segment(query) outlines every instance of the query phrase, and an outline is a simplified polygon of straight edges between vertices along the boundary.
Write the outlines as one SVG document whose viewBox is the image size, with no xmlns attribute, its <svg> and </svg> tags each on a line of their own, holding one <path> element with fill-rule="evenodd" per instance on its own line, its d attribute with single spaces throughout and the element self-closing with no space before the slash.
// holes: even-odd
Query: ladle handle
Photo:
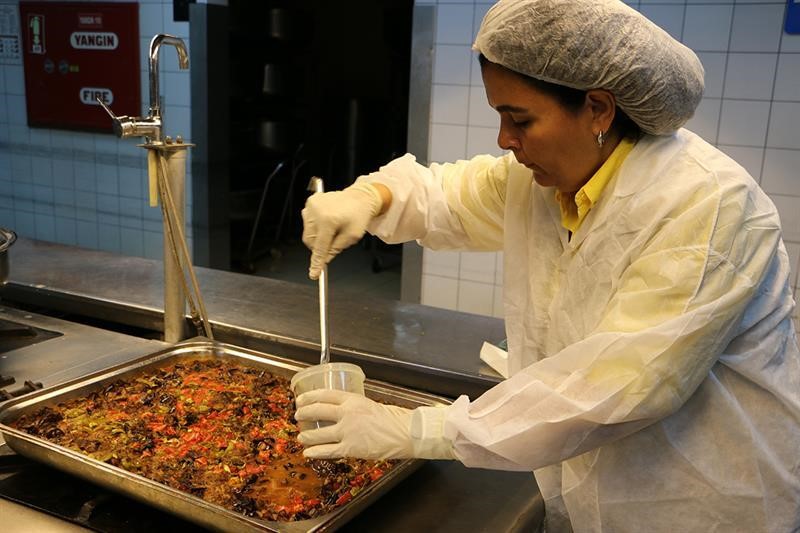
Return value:
<svg viewBox="0 0 800 533">
<path fill-rule="evenodd" d="M 318 279 L 319 287 L 320 336 L 321 349 L 320 364 L 327 364 L 330 360 L 330 345 L 329 330 L 328 326 L 329 322 L 328 303 L 328 287 L 327 264 L 322 269 Z M 308 186 L 308 190 L 317 193 L 324 193 L 324 184 L 322 178 L 314 176 L 311 179 Z"/>
<path fill-rule="evenodd" d="M 328 287 L 327 266 L 324 266 L 320 274 L 319 281 L 320 320 L 321 350 L 320 364 L 327 364 L 330 360 L 330 343 L 328 323 Z"/>
</svg>

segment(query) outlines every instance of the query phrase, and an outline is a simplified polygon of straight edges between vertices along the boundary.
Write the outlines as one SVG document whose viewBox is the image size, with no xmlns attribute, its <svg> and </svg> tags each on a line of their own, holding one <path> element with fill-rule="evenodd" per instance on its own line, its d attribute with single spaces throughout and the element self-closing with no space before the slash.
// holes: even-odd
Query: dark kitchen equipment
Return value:
<svg viewBox="0 0 800 533">
<path fill-rule="evenodd" d="M 286 93 L 289 83 L 287 67 L 283 64 L 271 63 L 264 64 L 263 75 L 262 92 L 267 95 L 280 95 Z"/>
<path fill-rule="evenodd" d="M 267 203 L 268 192 L 273 181 L 286 164 L 285 160 L 280 161 L 270 173 L 264 183 L 258 207 L 255 216 L 243 262 L 243 266 L 246 272 L 251 273 L 256 272 L 256 260 L 267 253 L 274 259 L 279 258 L 281 254 L 278 244 L 282 236 L 287 214 L 292 201 L 292 194 L 298 173 L 306 162 L 302 157 L 304 144 L 300 143 L 289 161 L 289 176 L 287 188 L 285 192 L 279 220 L 275 226 L 274 236 L 265 249 L 257 250 L 255 246 Z"/>
<path fill-rule="evenodd" d="M 4 228 L 0 228 L 0 284 L 6 284 L 9 275 L 10 269 L 9 248 L 13 245 L 16 240 L 16 236 L 15 232 Z"/>
<path fill-rule="evenodd" d="M 288 40 L 294 38 L 296 31 L 297 17 L 292 10 L 284 8 L 273 8 L 268 11 L 267 30 L 268 35 L 273 38 L 283 40 Z"/>
<path fill-rule="evenodd" d="M 284 152 L 291 148 L 293 144 L 293 134 L 291 125 L 287 121 L 271 120 L 265 120 L 259 123 L 258 137 L 260 146 L 269 150 L 277 152 Z"/>
<path fill-rule="evenodd" d="M 22 398 L 7 401 L 0 406 L 0 433 L 11 448 L 20 454 L 145 502 L 208 528 L 224 531 L 267 531 L 296 533 L 336 529 L 359 513 L 422 464 L 420 460 L 406 460 L 399 463 L 385 475 L 359 493 L 349 502 L 331 513 L 311 519 L 292 522 L 271 522 L 248 517 L 207 502 L 202 499 L 150 480 L 12 428 L 8 424 L 20 415 L 73 398 L 85 396 L 118 379 L 133 379 L 150 369 L 184 360 L 202 358 L 216 358 L 266 370 L 288 378 L 306 366 L 284 358 L 239 348 L 201 338 L 187 341 L 119 365 L 52 387 L 28 394 Z M 374 399 L 412 408 L 421 405 L 439 405 L 447 401 L 438 397 L 378 382 L 368 381 L 365 385 L 366 394 Z"/>
</svg>

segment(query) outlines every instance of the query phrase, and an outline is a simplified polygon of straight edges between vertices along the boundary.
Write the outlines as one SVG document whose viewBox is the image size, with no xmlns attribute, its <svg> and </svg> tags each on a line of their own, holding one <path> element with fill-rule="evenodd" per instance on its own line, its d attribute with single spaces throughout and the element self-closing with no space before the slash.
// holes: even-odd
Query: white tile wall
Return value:
<svg viewBox="0 0 800 533">
<path fill-rule="evenodd" d="M 798 171 L 800 168 L 800 150 L 795 150 L 767 148 L 765 156 L 763 173 L 761 184 L 764 189 L 767 193 L 786 195 L 796 194 L 799 176 Z"/>
<path fill-rule="evenodd" d="M 722 144 L 753 146 L 764 146 L 769 118 L 770 106 L 770 101 L 757 101 L 726 99 L 722 101 L 718 141 Z"/>
<path fill-rule="evenodd" d="M 458 279 L 460 270 L 460 263 L 461 255 L 459 252 L 445 251 L 426 251 L 423 257 L 423 268 L 426 273 L 435 276 L 444 277 L 454 279 Z"/>
<path fill-rule="evenodd" d="M 774 99 L 779 100 L 800 101 L 800 54 L 794 53 L 781 53 L 779 56 L 775 84 Z"/>
<path fill-rule="evenodd" d="M 480 282 L 486 284 L 493 284 L 495 276 L 496 261 L 495 257 L 496 253 L 476 252 L 461 252 L 460 266 L 458 274 L 459 279 Z"/>
<path fill-rule="evenodd" d="M 474 6 L 471 2 L 448 5 L 442 5 L 437 9 L 436 32 L 436 44 L 471 44 L 473 36 L 473 24 Z"/>
<path fill-rule="evenodd" d="M 466 154 L 467 127 L 433 123 L 430 130 L 429 153 L 429 161 L 436 162 L 452 161 L 465 158 Z"/>
<path fill-rule="evenodd" d="M 425 273 L 423 276 L 421 286 L 421 300 L 424 304 L 436 307 L 453 310 L 458 310 L 458 279 L 442 277 Z"/>
<path fill-rule="evenodd" d="M 643 3 L 640 10 L 641 13 L 654 22 L 670 34 L 674 38 L 680 40 L 682 36 L 685 13 L 685 6 L 681 4 L 651 4 Z"/>
<path fill-rule="evenodd" d="M 497 128 L 470 126 L 467 131 L 467 139 L 466 154 L 488 154 L 498 156 L 502 155 L 503 150 L 498 147 L 496 143 L 498 133 Z"/>
<path fill-rule="evenodd" d="M 496 113 L 487 104 L 476 56 L 469 48 L 483 16 L 492 4 L 485 2 L 463 2 L 446 5 L 440 0 L 437 11 L 429 156 L 430 161 L 455 160 L 481 153 L 502 154 L 496 143 L 498 119 Z M 438 252 L 425 250 L 423 256 L 422 303 L 477 314 L 502 316 L 502 289 L 498 280 L 498 253 Z"/>
<path fill-rule="evenodd" d="M 687 5 L 685 12 L 683 39 L 684 44 L 697 51 L 728 51 L 730 32 L 730 25 L 733 13 L 733 4 L 726 5 Z"/>
<path fill-rule="evenodd" d="M 146 206 L 144 164 L 146 156 L 135 139 L 121 140 L 110 134 L 27 128 L 23 67 L 19 65 L 0 65 L 0 181 L 10 193 L 0 205 L 0 223 L 10 226 L 22 236 L 154 258 L 162 258 L 161 214 L 158 210 Z M 170 47 L 164 47 L 160 56 L 160 84 L 164 113 L 165 135 L 191 137 L 189 71 L 179 71 L 176 51 Z M 183 38 L 189 48 L 189 24 L 172 22 L 173 1 L 167 0 L 147 0 L 139 3 L 139 35 L 141 91 L 142 104 L 139 110 L 116 110 L 118 114 L 146 114 L 149 103 L 147 54 L 150 40 L 157 33 L 171 33 Z M 191 190 L 191 167 L 187 165 L 187 190 Z M 187 217 L 191 217 L 191 206 L 187 204 Z"/>
<path fill-rule="evenodd" d="M 494 296 L 495 287 L 491 284 L 468 281 L 463 279 L 458 281 L 458 297 L 457 310 L 465 312 L 491 316 L 493 312 Z"/>
<path fill-rule="evenodd" d="M 139 31 L 142 36 L 152 36 L 164 32 L 164 23 L 160 4 L 153 3 L 151 4 L 141 3 L 139 11 Z M 143 54 L 139 58 L 146 63 L 147 54 Z"/>
<path fill-rule="evenodd" d="M 729 53 L 724 85 L 724 98 L 769 100 L 771 98 L 777 63 L 778 54 L 748 53 Z"/>
<path fill-rule="evenodd" d="M 800 149 L 800 134 L 797 133 L 800 126 L 800 102 L 779 102 L 775 101 L 772 105 L 767 143 L 767 147 L 779 148 Z"/>
<path fill-rule="evenodd" d="M 466 125 L 469 108 L 469 86 L 463 85 L 434 84 L 432 92 L 432 101 L 431 105 L 432 113 L 432 122 L 439 124 L 445 124 Z"/>
<path fill-rule="evenodd" d="M 797 209 L 797 196 L 770 194 L 771 198 L 777 207 L 781 221 L 784 239 L 790 242 L 796 243 L 800 243 L 800 210 Z"/>
<path fill-rule="evenodd" d="M 774 4 L 739 4 L 735 6 L 733 21 L 731 32 L 730 52 L 778 52 L 785 6 L 780 3 Z"/>
<path fill-rule="evenodd" d="M 469 45 L 441 45 L 437 51 L 434 61 L 432 77 L 434 84 L 452 84 L 469 85 L 470 63 L 474 58 Z"/>
<path fill-rule="evenodd" d="M 477 33 L 479 29 L 481 23 L 484 17 L 488 10 L 492 7 L 493 3 L 490 1 L 480 0 L 475 2 L 473 14 L 473 29 L 472 36 L 474 37 Z"/>
<path fill-rule="evenodd" d="M 748 170 L 771 197 L 779 210 L 797 287 L 800 262 L 800 167 L 800 36 L 782 33 L 785 2 L 781 0 L 632 0 L 625 2 L 639 10 L 696 52 L 706 70 L 706 90 L 704 98 L 687 127 L 718 146 Z M 483 153 L 502 154 L 496 143 L 498 118 L 486 103 L 478 66 L 473 53 L 468 61 L 463 54 L 470 42 L 463 30 L 468 27 L 474 36 L 490 3 L 465 0 L 438 0 L 438 7 L 434 56 L 447 58 L 448 66 L 437 64 L 437 74 L 434 80 L 429 153 L 431 161 L 445 161 Z M 426 304 L 502 317 L 502 253 L 478 254 L 451 252 L 426 252 L 423 261 L 422 302 Z M 463 104 L 468 111 L 456 109 Z"/>
</svg>

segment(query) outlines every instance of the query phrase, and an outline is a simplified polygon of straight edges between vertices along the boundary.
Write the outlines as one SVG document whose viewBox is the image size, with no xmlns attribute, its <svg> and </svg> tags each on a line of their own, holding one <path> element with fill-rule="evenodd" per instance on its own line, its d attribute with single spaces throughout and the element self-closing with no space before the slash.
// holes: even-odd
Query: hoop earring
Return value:
<svg viewBox="0 0 800 533">
<path fill-rule="evenodd" d="M 596 140 L 598 147 L 602 147 L 605 143 L 605 139 L 604 132 L 601 130 L 598 134 Z"/>
</svg>

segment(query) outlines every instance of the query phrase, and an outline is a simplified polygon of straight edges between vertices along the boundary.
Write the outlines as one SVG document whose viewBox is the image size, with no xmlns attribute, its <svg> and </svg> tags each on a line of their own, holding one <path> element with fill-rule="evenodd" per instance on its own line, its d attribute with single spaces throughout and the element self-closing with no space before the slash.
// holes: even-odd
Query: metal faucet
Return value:
<svg viewBox="0 0 800 533">
<path fill-rule="evenodd" d="M 148 118 L 158 124 L 155 138 L 150 139 L 156 142 L 161 141 L 161 132 L 163 125 L 161 115 L 161 110 L 159 94 L 159 71 L 158 67 L 159 59 L 159 51 L 162 44 L 172 45 L 176 48 L 178 55 L 180 69 L 185 70 L 189 68 L 189 60 L 187 51 L 184 42 L 180 39 L 174 36 L 166 34 L 160 34 L 153 37 L 150 44 L 149 61 L 149 80 L 150 102 Z"/>
<path fill-rule="evenodd" d="M 160 47 L 163 43 L 174 46 L 177 50 L 179 62 L 179 68 L 183 70 L 188 69 L 189 65 L 188 54 L 184 42 L 179 38 L 166 34 L 158 34 L 150 41 L 149 60 L 149 111 L 147 117 L 116 116 L 110 108 L 98 97 L 98 102 L 111 117 L 113 121 L 113 128 L 116 135 L 121 138 L 137 136 L 145 137 L 145 144 L 160 143 L 162 139 L 163 122 L 161 112 L 159 89 L 159 73 L 158 68 Z"/>
<path fill-rule="evenodd" d="M 161 44 L 172 45 L 177 49 L 180 69 L 188 69 L 189 64 L 187 51 L 183 40 L 171 35 L 158 34 L 150 41 L 149 62 L 149 111 L 146 117 L 115 116 L 109 107 L 98 97 L 98 102 L 111 117 L 115 134 L 120 138 L 135 137 L 144 137 L 144 143 L 139 145 L 147 150 L 148 172 L 151 207 L 156 207 L 161 199 L 162 213 L 164 225 L 164 341 L 177 342 L 185 338 L 185 319 L 186 301 L 193 302 L 183 287 L 188 287 L 185 279 L 180 254 L 189 272 L 200 311 L 197 321 L 193 305 L 192 320 L 204 323 L 206 335 L 211 338 L 211 331 L 192 268 L 190 253 L 186 245 L 183 230 L 185 223 L 185 176 L 188 149 L 194 145 L 183 141 L 182 136 L 176 136 L 174 141 L 167 136 L 163 136 L 163 121 L 159 96 L 158 62 Z"/>
</svg>

